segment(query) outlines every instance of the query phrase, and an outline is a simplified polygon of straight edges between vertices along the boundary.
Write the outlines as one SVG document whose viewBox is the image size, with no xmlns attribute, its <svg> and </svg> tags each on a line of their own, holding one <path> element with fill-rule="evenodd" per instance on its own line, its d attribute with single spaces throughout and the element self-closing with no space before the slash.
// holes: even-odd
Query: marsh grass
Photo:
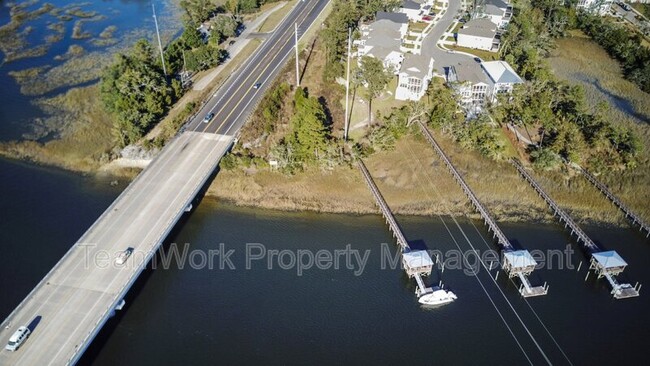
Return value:
<svg viewBox="0 0 650 366">
<path fill-rule="evenodd" d="M 44 123 L 51 128 L 57 128 L 59 133 L 58 137 L 47 142 L 27 141 L 0 143 L 0 154 L 14 158 L 26 159 L 43 164 L 58 166 L 67 169 L 78 171 L 86 171 L 97 169 L 102 162 L 107 162 L 112 144 L 111 128 L 112 122 L 110 118 L 103 110 L 98 100 L 99 94 L 96 85 L 82 88 L 74 88 L 65 93 L 52 98 L 38 100 L 37 104 L 45 110 L 49 112 L 50 116 Z"/>
<path fill-rule="evenodd" d="M 117 31 L 117 26 L 113 25 L 108 25 L 99 35 L 99 37 L 103 39 L 108 39 L 113 38 L 114 33 Z"/>
<path fill-rule="evenodd" d="M 35 67 L 22 70 L 18 71 L 9 71 L 8 74 L 15 79 L 17 83 L 21 84 L 26 82 L 32 79 L 36 78 L 50 68 L 49 64 L 44 66 Z"/>
<path fill-rule="evenodd" d="M 92 18 L 96 16 L 98 12 L 94 11 L 85 11 L 81 9 L 81 6 L 75 6 L 77 7 L 70 8 L 65 10 L 65 13 L 71 16 L 73 16 L 79 18 Z"/>
<path fill-rule="evenodd" d="M 25 50 L 29 45 L 25 38 L 31 31 L 32 27 L 28 26 L 21 31 L 18 30 L 27 22 L 36 19 L 44 14 L 48 13 L 55 7 L 47 2 L 37 9 L 30 11 L 27 9 L 36 3 L 36 1 L 27 1 L 20 4 L 14 4 L 10 6 L 10 21 L 6 24 L 0 27 L 0 49 L 5 55 L 5 62 L 8 62 L 27 57 L 34 57 L 43 55 L 41 46 Z"/>
<path fill-rule="evenodd" d="M 58 61 L 62 61 L 70 59 L 74 57 L 78 57 L 82 56 L 85 52 L 85 50 L 82 46 L 78 45 L 70 45 L 67 50 L 65 54 L 55 56 L 54 59 Z"/>
<path fill-rule="evenodd" d="M 589 104 L 592 108 L 600 102 L 606 102 L 610 107 L 607 112 L 610 120 L 614 123 L 631 129 L 640 138 L 643 147 L 638 157 L 638 168 L 622 171 L 607 171 L 597 178 L 609 186 L 610 190 L 634 211 L 646 220 L 650 222 L 650 206 L 647 201 L 650 196 L 650 102 L 650 96 L 642 91 L 634 84 L 624 79 L 618 63 L 614 60 L 598 45 L 580 32 L 574 32 L 571 37 L 558 40 L 554 55 L 549 60 L 556 74 L 561 77 L 583 86 Z M 600 192 L 585 190 L 585 197 L 579 199 L 594 205 L 600 205 Z M 570 178 L 565 184 L 568 190 L 572 187 L 582 187 L 584 178 L 579 176 Z"/>
</svg>

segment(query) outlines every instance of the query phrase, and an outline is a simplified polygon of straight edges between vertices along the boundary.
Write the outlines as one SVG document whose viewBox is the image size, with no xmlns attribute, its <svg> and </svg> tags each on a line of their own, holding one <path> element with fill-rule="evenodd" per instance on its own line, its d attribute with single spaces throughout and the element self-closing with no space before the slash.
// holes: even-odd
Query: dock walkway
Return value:
<svg viewBox="0 0 650 366">
<path fill-rule="evenodd" d="M 522 283 L 520 290 L 521 295 L 527 297 L 545 295 L 548 293 L 548 286 L 532 286 L 526 276 L 534 270 L 536 263 L 530 254 L 527 250 L 515 250 L 513 246 L 497 224 L 489 212 L 478 199 L 472 190 L 465 181 L 424 124 L 419 121 L 419 126 L 423 135 L 428 141 L 445 164 L 452 176 L 459 185 L 474 207 L 478 211 L 489 231 L 493 233 L 493 239 L 496 238 L 504 253 L 504 268 L 508 273 L 510 277 L 518 276 Z"/>
<path fill-rule="evenodd" d="M 623 212 L 626 218 L 631 221 L 633 225 L 639 225 L 639 231 L 646 231 L 646 237 L 650 237 L 650 226 L 645 222 L 627 206 L 611 192 L 607 186 L 601 182 L 596 179 L 589 171 L 584 168 L 580 167 L 580 170 L 587 179 L 617 207 Z"/>
<path fill-rule="evenodd" d="M 616 251 L 602 251 L 573 220 L 542 188 L 517 159 L 512 158 L 511 162 L 522 176 L 546 202 L 563 225 L 571 229 L 571 235 L 575 234 L 577 237 L 577 242 L 582 245 L 590 256 L 590 270 L 594 270 L 598 278 L 605 277 L 611 285 L 612 289 L 611 293 L 616 299 L 620 299 L 639 296 L 640 285 L 638 283 L 633 287 L 628 283 L 621 284 L 616 280 L 615 276 L 623 272 L 627 264 Z"/>
<path fill-rule="evenodd" d="M 365 165 L 361 159 L 357 159 L 357 165 L 373 195 L 378 206 L 389 227 L 402 251 L 403 264 L 405 270 L 410 277 L 414 277 L 418 286 L 418 296 L 433 292 L 432 288 L 426 286 L 421 275 L 428 275 L 432 272 L 433 262 L 428 253 L 424 250 L 412 250 L 409 245 L 391 210 L 384 199 Z"/>
</svg>

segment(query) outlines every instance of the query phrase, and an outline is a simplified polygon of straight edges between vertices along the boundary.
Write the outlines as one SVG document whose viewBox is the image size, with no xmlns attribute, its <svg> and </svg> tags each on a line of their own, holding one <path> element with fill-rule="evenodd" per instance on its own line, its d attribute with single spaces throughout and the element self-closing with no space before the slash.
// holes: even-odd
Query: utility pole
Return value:
<svg viewBox="0 0 650 366">
<path fill-rule="evenodd" d="M 154 3 L 152 2 L 153 17 L 154 19 L 157 35 L 158 42 L 163 70 L 165 77 L 167 79 L 167 75 L 165 63 L 163 54 L 163 50 L 159 32 L 159 29 L 156 16 Z"/>
<path fill-rule="evenodd" d="M 300 84 L 299 63 L 298 39 L 298 26 L 296 22 L 295 25 L 295 48 L 296 68 L 296 84 L 299 88 Z"/>
<path fill-rule="evenodd" d="M 187 81 L 187 77 L 186 62 L 184 51 L 185 50 L 182 50 L 183 62 L 183 71 L 181 74 L 181 82 L 183 87 L 184 87 Z"/>
<path fill-rule="evenodd" d="M 346 88 L 345 114 L 344 135 L 344 140 L 347 141 L 348 130 L 349 126 L 349 97 L 350 75 L 350 70 L 351 48 L 351 33 L 352 29 L 349 27 L 348 48 L 347 53 L 347 65 Z"/>
</svg>

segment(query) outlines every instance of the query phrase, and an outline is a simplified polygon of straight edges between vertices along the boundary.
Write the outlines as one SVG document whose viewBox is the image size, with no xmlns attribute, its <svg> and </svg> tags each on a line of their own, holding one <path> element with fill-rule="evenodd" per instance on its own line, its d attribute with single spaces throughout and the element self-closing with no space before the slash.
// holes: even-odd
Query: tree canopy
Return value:
<svg viewBox="0 0 650 366">
<path fill-rule="evenodd" d="M 166 107 L 171 105 L 180 92 L 178 84 L 168 85 L 162 71 L 153 55 L 152 47 L 147 40 L 139 40 L 128 53 L 116 55 L 115 60 L 104 72 L 101 79 L 101 96 L 106 110 L 115 115 L 114 136 L 119 146 L 124 146 L 136 141 L 144 134 L 165 111 Z"/>
</svg>

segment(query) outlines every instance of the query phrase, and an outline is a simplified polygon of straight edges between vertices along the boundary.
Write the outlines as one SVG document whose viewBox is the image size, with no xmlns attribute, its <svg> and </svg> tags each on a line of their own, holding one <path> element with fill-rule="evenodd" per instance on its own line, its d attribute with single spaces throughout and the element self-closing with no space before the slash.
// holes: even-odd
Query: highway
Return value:
<svg viewBox="0 0 650 366">
<path fill-rule="evenodd" d="M 2 349 L 18 326 L 26 325 L 32 329 L 32 334 L 16 353 L 0 349 L 0 365 L 64 365 L 76 363 L 119 304 L 166 237 L 213 173 L 222 157 L 232 145 L 236 135 L 262 96 L 265 89 L 277 75 L 293 52 L 293 35 L 294 23 L 298 23 L 300 32 L 305 32 L 327 4 L 329 0 L 305 0 L 299 2 L 273 34 L 269 36 L 248 61 L 232 75 L 177 137 L 172 140 L 151 163 L 124 191 L 0 325 L 0 343 Z M 115 258 L 128 247 L 133 248 L 133 253 L 122 266 L 115 263 Z M 203 123 L 203 117 L 209 113 L 215 113 L 215 117 L 208 123 Z M 263 83 L 261 88 L 252 87 L 257 83 Z"/>
<path fill-rule="evenodd" d="M 327 4 L 329 0 L 306 0 L 297 2 L 294 9 L 256 51 L 248 62 L 233 74 L 225 84 L 201 110 L 187 128 L 188 130 L 215 133 L 228 134 L 239 130 L 246 121 L 246 117 L 250 115 L 268 87 L 283 67 L 285 63 L 294 53 L 294 24 L 297 23 L 299 36 L 303 34 L 318 16 Z M 203 123 L 203 118 L 210 112 L 215 113 L 215 117 L 208 123 Z M 258 83 L 262 83 L 260 88 L 253 88 Z"/>
</svg>

